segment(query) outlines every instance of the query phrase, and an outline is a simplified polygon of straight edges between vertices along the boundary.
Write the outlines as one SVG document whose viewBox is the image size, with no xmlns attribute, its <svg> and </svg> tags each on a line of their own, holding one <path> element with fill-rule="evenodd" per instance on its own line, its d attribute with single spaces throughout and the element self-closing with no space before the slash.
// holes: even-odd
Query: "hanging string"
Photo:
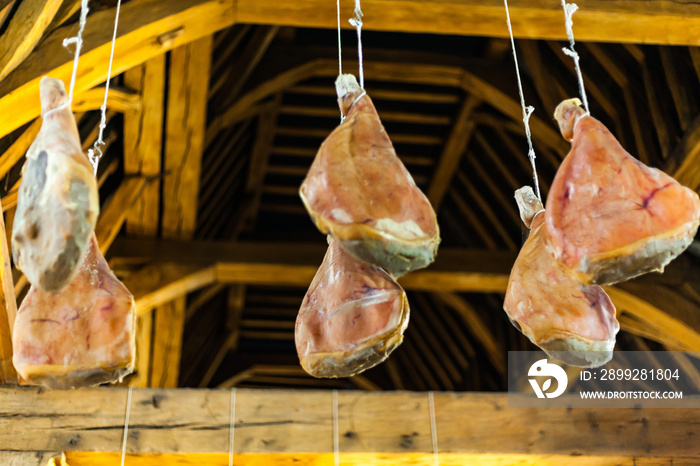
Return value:
<svg viewBox="0 0 700 466">
<path fill-rule="evenodd" d="M 132 393 L 132 389 L 131 386 L 128 390 L 126 406 L 125 418 L 123 439 L 122 446 L 121 462 L 121 466 L 124 466 L 125 462 L 126 450 L 128 435 L 128 428 L 129 424 L 130 412 Z"/>
<path fill-rule="evenodd" d="M 107 77 L 103 103 L 100 108 L 101 112 L 101 117 L 98 137 L 94 145 L 94 149 L 88 149 L 88 157 L 94 169 L 95 177 L 97 172 L 99 161 L 103 154 L 99 147 L 104 145 L 103 135 L 106 124 L 106 113 L 109 88 L 111 78 L 115 44 L 116 41 L 121 2 L 121 0 L 117 1 L 114 26 Z M 95 151 L 97 151 L 99 155 L 95 155 Z"/>
<path fill-rule="evenodd" d="M 431 428 L 432 445 L 433 449 L 434 461 L 434 466 L 439 466 L 439 458 L 437 438 L 437 434 L 435 414 L 434 401 L 434 396 L 433 391 L 430 391 L 428 395 L 429 401 L 429 408 Z"/>
<path fill-rule="evenodd" d="M 45 113 L 44 118 L 53 113 L 70 107 L 72 103 L 80 55 L 83 42 L 82 37 L 86 24 L 87 17 L 89 9 L 88 6 L 88 0 L 81 0 L 81 7 L 79 21 L 79 29 L 77 35 L 73 37 L 65 38 L 62 43 L 63 47 L 67 47 L 71 44 L 75 44 L 75 52 L 73 62 L 72 74 L 69 86 L 69 93 L 67 102 L 60 106 Z"/>
<path fill-rule="evenodd" d="M 234 442 L 235 415 L 236 388 L 232 388 L 231 394 L 230 405 L 230 415 L 229 438 L 229 466 L 233 466 Z"/>
<path fill-rule="evenodd" d="M 355 0 L 355 10 L 354 8 L 355 17 L 350 19 L 349 22 L 352 25 L 357 29 L 358 43 L 359 76 L 359 83 L 361 88 L 364 89 L 363 59 L 362 43 L 361 38 L 361 30 L 363 25 L 362 20 L 363 15 L 360 4 L 360 0 Z"/>
<path fill-rule="evenodd" d="M 339 466 L 339 439 L 338 416 L 338 394 L 337 390 L 333 390 L 332 396 L 333 404 L 333 424 L 334 446 L 334 462 L 335 466 Z"/>
<path fill-rule="evenodd" d="M 339 76 L 342 75 L 342 58 L 341 35 L 341 29 L 340 6 L 340 0 L 337 0 L 337 24 L 338 46 L 338 54 L 339 72 Z"/>
<path fill-rule="evenodd" d="M 574 49 L 575 42 L 573 32 L 573 14 L 579 9 L 576 3 L 567 4 L 565 0 L 562 0 L 562 5 L 565 16 L 565 25 L 568 38 L 570 42 L 570 49 L 565 47 L 563 48 L 563 52 L 574 60 L 575 68 L 577 75 L 581 98 L 586 114 L 590 114 L 582 74 L 580 67 L 580 58 L 578 53 Z"/>
<path fill-rule="evenodd" d="M 536 196 L 541 202 L 541 197 L 536 166 L 536 156 L 534 151 L 529 123 L 530 117 L 534 110 L 534 106 L 526 106 L 525 103 L 524 96 L 516 51 L 509 12 L 508 4 L 507 0 L 504 0 L 507 22 L 515 65 L 518 88 L 522 110 L 523 120 L 528 146 L 528 156 L 533 172 L 533 176 Z"/>
</svg>

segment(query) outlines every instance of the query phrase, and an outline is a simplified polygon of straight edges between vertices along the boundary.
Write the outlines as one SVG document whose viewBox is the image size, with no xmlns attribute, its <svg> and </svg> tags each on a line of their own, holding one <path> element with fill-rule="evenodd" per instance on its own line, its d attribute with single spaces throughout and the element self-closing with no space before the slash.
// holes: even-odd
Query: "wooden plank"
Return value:
<svg viewBox="0 0 700 466">
<path fill-rule="evenodd" d="M 124 73 L 124 84 L 137 92 L 143 105 L 138 110 L 124 115 L 124 171 L 126 175 L 141 175 L 149 177 L 159 177 L 161 172 L 161 152 L 163 133 L 163 115 L 165 80 L 165 54 L 153 58 L 141 65 L 133 68 Z M 158 233 L 160 200 L 160 180 L 157 179 L 144 188 L 144 193 L 131 210 L 126 219 L 127 233 L 153 236 Z"/>
<path fill-rule="evenodd" d="M 538 464 L 573 464 L 574 458 L 584 457 L 593 465 L 597 456 L 643 457 L 659 459 L 671 457 L 699 459 L 700 455 L 693 440 L 699 433 L 693 409 L 596 409 L 536 408 L 525 410 L 507 409 L 507 395 L 500 393 L 434 393 L 437 442 L 441 459 L 448 454 L 518 455 L 538 459 L 540 455 L 569 455 L 563 462 Z M 47 391 L 36 389 L 5 389 L 0 392 L 3 422 L 12 422 L 12 428 L 0 430 L 0 443 L 18 451 L 96 451 L 120 454 L 126 404 L 126 389 L 92 389 L 76 391 Z M 223 453 L 227 458 L 229 434 L 231 393 L 227 390 L 191 390 L 133 389 L 127 453 Z M 318 453 L 333 454 L 333 406 L 331 391 L 253 390 L 238 389 L 236 394 L 234 450 L 235 454 Z M 338 397 L 338 422 L 341 453 L 433 453 L 427 393 L 341 392 Z"/>
<path fill-rule="evenodd" d="M 137 351 L 135 367 L 136 374 L 129 384 L 132 387 L 151 387 L 151 369 L 150 369 L 152 358 L 154 314 L 155 311 L 151 311 L 143 312 L 137 316 L 136 331 L 136 345 Z"/>
<path fill-rule="evenodd" d="M 461 106 L 452 126 L 450 133 L 444 145 L 441 157 L 435 170 L 427 192 L 427 196 L 436 211 L 438 211 L 444 197 L 448 190 L 453 176 L 458 170 L 459 164 L 466 149 L 469 143 L 475 124 L 472 119 L 472 115 L 475 109 L 481 104 L 480 100 L 470 94 L 465 99 Z"/>
<path fill-rule="evenodd" d="M 59 9 L 62 1 L 50 0 L 22 0 L 0 40 L 3 45 L 3 50 L 0 54 L 0 82 L 12 71 L 29 55 L 41 38 L 45 30 Z"/>
<path fill-rule="evenodd" d="M 162 232 L 164 237 L 192 238 L 197 222 L 197 201 L 199 193 L 199 182 L 203 152 L 210 64 L 211 60 L 212 37 L 208 36 L 172 51 L 169 72 L 168 109 L 166 120 L 164 166 Z"/>
<path fill-rule="evenodd" d="M 178 383 L 185 315 L 185 296 L 180 296 L 169 303 L 158 306 L 154 312 L 153 324 L 154 330 L 153 336 L 150 380 L 151 386 L 163 388 L 176 388 Z"/>
<path fill-rule="evenodd" d="M 13 384 L 17 383 L 17 375 L 12 362 L 12 356 L 13 354 L 11 337 L 17 310 L 16 300 L 12 275 L 11 262 L 11 258 L 8 246 L 3 215 L 0 213 L 0 259 L 2 262 L 0 265 L 0 292 L 3 296 L 0 296 L 0 384 Z"/>
<path fill-rule="evenodd" d="M 142 104 L 142 100 L 138 93 L 134 92 L 130 89 L 124 89 L 110 85 L 107 102 L 107 108 L 120 113 L 129 114 L 140 111 Z M 74 112 L 84 112 L 99 109 L 104 101 L 104 87 L 99 86 L 83 92 L 74 97 L 72 108 Z"/>
<path fill-rule="evenodd" d="M 165 2 L 158 0 L 133 0 L 124 4 L 120 13 L 119 27 L 112 70 L 114 76 L 169 50 L 211 34 L 234 23 L 236 14 L 231 2 L 215 0 L 173 0 Z M 37 92 L 39 80 L 43 75 L 50 75 L 68 82 L 71 76 L 73 55 L 62 46 L 63 39 L 75 34 L 74 25 L 68 25 L 51 32 L 19 67 L 0 83 L 0 137 L 5 135 L 40 115 L 40 105 Z M 84 42 L 75 90 L 76 95 L 105 81 L 110 53 L 115 13 L 115 8 L 107 8 L 91 14 L 83 36 Z"/>
<path fill-rule="evenodd" d="M 143 194 L 144 190 L 148 183 L 145 177 L 141 176 L 134 176 L 125 178 L 115 192 L 106 203 L 100 214 L 98 221 L 95 228 L 95 233 L 101 250 L 104 254 L 110 247 L 122 227 L 127 215 Z"/>
</svg>

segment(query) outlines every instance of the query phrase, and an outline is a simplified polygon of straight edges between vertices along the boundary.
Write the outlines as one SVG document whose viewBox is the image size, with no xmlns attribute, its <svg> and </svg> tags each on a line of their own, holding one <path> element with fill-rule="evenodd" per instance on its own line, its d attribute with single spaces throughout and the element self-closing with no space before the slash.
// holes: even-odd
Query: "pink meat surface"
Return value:
<svg viewBox="0 0 700 466">
<path fill-rule="evenodd" d="M 572 141 L 572 148 L 557 172 L 547 199 L 546 220 L 551 246 L 557 259 L 573 270 L 584 283 L 606 284 L 619 282 L 653 270 L 660 270 L 691 243 L 700 222 L 700 199 L 695 192 L 682 186 L 672 178 L 659 170 L 646 166 L 627 153 L 602 123 L 588 115 L 571 99 L 559 105 L 555 113 L 564 138 Z"/>
<path fill-rule="evenodd" d="M 538 209 L 525 207 L 529 212 L 523 218 L 532 218 L 532 230 L 521 250 L 512 269 L 505 297 L 504 308 L 510 319 L 528 338 L 551 356 L 571 365 L 584 366 L 600 366 L 611 358 L 619 325 L 615 316 L 615 309 L 610 299 L 601 287 L 582 284 L 571 271 L 555 259 L 547 245 L 548 232 L 543 213 Z"/>
<path fill-rule="evenodd" d="M 50 388 L 73 388 L 90 386 L 106 382 L 116 382 L 132 371 L 135 352 L 135 304 L 132 296 L 123 284 L 114 276 L 100 251 L 93 233 L 87 253 L 77 275 L 61 293 L 54 295 L 32 286 L 17 313 L 13 335 L 14 364 L 19 374 L 30 383 L 45 385 Z"/>
<path fill-rule="evenodd" d="M 369 96 L 365 94 L 351 75 L 342 75 L 336 84 L 339 95 L 339 104 L 347 118 L 324 140 L 300 190 L 302 200 L 319 229 L 324 233 L 330 233 L 340 241 L 343 248 L 362 260 L 384 268 L 396 276 L 427 265 L 434 259 L 440 239 L 436 215 L 426 197 L 415 184 L 411 176 L 397 155 Z"/>
<path fill-rule="evenodd" d="M 375 366 L 387 358 L 390 352 L 401 343 L 404 331 L 408 323 L 409 309 L 404 291 L 389 274 L 378 268 L 360 262 L 339 247 L 338 242 L 329 237 L 329 247 L 323 262 L 312 282 L 305 297 L 297 318 L 295 330 L 295 340 L 298 354 L 303 368 L 310 374 L 317 377 L 343 377 L 353 375 Z"/>
<path fill-rule="evenodd" d="M 99 211 L 98 190 L 92 166 L 82 151 L 75 120 L 68 104 L 68 96 L 61 80 L 45 77 L 40 80 L 40 94 L 43 120 L 41 129 L 27 152 L 12 231 L 12 247 L 15 264 L 23 271 L 32 285 L 48 292 L 59 293 L 73 278 L 77 272 L 89 243 Z"/>
</svg>

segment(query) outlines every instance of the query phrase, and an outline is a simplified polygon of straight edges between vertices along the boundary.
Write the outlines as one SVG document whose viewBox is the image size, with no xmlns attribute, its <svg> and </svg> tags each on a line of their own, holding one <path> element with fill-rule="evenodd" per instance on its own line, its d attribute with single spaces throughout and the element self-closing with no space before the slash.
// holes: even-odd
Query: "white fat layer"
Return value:
<svg viewBox="0 0 700 466">
<path fill-rule="evenodd" d="M 332 209 L 331 213 L 334 219 L 340 222 L 347 223 L 352 223 L 352 219 L 348 213 L 342 209 L 338 208 L 333 208 L 335 209 Z"/>
<path fill-rule="evenodd" d="M 376 222 L 376 227 L 387 232 L 406 239 L 415 239 L 424 237 L 426 235 L 419 226 L 412 220 L 408 220 L 399 223 L 389 218 L 385 218 Z"/>
</svg>

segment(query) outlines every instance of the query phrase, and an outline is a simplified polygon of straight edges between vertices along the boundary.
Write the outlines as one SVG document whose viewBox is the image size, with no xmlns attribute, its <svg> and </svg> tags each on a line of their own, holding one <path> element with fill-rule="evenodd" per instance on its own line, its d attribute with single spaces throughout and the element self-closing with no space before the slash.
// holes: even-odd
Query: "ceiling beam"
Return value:
<svg viewBox="0 0 700 466">
<path fill-rule="evenodd" d="M 470 455 L 476 451 L 493 459 L 488 464 L 539 464 L 544 455 L 562 455 L 559 459 L 545 461 L 554 464 L 628 464 L 635 458 L 651 458 L 659 464 L 659 458 L 700 459 L 696 443 L 688 440 L 700 435 L 696 411 L 692 409 L 586 409 L 548 408 L 508 409 L 508 399 L 505 393 L 437 393 L 433 394 L 435 430 L 431 430 L 429 394 L 412 392 L 382 393 L 367 391 L 339 391 L 337 407 L 338 432 L 352 434 L 340 436 L 341 461 L 349 452 L 382 453 L 396 452 L 399 439 L 412 438 L 411 452 L 433 455 L 433 433 L 443 454 Z M 0 430 L 0 449 L 16 451 L 92 451 L 121 453 L 127 390 L 118 388 L 57 391 L 25 388 L 0 390 L 0 403 L 5 417 L 12 419 L 12 428 Z M 128 451 L 132 453 L 170 453 L 195 452 L 224 454 L 224 462 L 204 461 L 198 464 L 228 464 L 231 394 L 229 390 L 201 390 L 133 389 L 130 407 Z M 235 452 L 243 457 L 274 453 L 296 454 L 305 451 L 328 455 L 322 464 L 332 464 L 333 444 L 333 404 L 331 391 L 254 390 L 238 389 L 235 399 Z M 625 461 L 599 462 L 594 459 L 601 456 L 625 457 Z M 493 456 L 523 458 L 527 461 L 494 461 Z M 475 464 L 458 456 L 451 464 Z M 264 461 L 259 455 L 259 464 L 291 464 Z M 419 461 L 411 464 L 427 464 L 431 461 Z M 405 464 L 389 460 L 385 464 Z"/>
<path fill-rule="evenodd" d="M 0 324 L 0 384 L 13 384 L 17 383 L 17 375 L 12 360 L 13 352 L 11 335 L 17 311 L 16 299 L 14 289 L 11 266 L 11 259 L 7 239 L 4 220 L 2 213 L 0 213 Z"/>
</svg>

